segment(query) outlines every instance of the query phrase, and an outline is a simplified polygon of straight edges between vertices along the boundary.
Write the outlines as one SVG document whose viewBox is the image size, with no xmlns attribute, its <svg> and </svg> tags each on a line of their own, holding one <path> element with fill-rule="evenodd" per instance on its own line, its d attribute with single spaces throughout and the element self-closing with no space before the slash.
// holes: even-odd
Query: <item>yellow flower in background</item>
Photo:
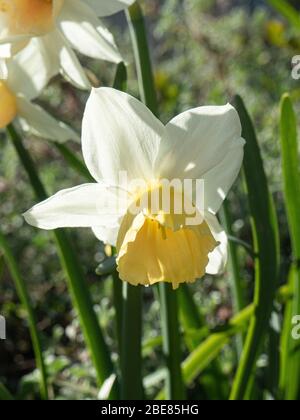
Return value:
<svg viewBox="0 0 300 420">
<path fill-rule="evenodd" d="M 7 126 L 16 116 L 18 111 L 17 108 L 17 101 L 16 97 L 11 91 L 5 82 L 1 81 L 0 82 L 0 107 L 1 105 L 0 112 L 0 128 L 3 128 Z"/>
<path fill-rule="evenodd" d="M 1 37 L 26 36 L 41 36 L 54 29 L 55 20 L 62 8 L 64 0 L 0 0 L 0 8 L 1 16 L 4 21 L 5 25 L 2 26 L 2 30 Z"/>
<path fill-rule="evenodd" d="M 4 128 L 16 119 L 18 119 L 23 129 L 33 134 L 46 139 L 60 142 L 64 142 L 71 139 L 79 141 L 78 135 L 68 126 L 56 120 L 39 106 L 31 101 L 37 98 L 54 74 L 50 69 L 52 69 L 45 60 L 45 56 L 36 49 L 33 43 L 25 49 L 6 62 L 0 62 L 0 129 Z"/>
<path fill-rule="evenodd" d="M 118 64 L 122 59 L 112 35 L 98 18 L 110 15 L 124 9 L 134 2 L 134 0 L 0 0 L 0 57 L 9 58 L 27 46 L 32 38 L 38 37 L 39 41 L 35 46 L 48 56 L 49 65 L 59 69 L 64 76 L 76 86 L 83 89 L 91 89 L 90 84 L 82 67 L 73 50 L 92 58 L 106 60 Z"/>
<path fill-rule="evenodd" d="M 83 120 L 82 139 L 83 154 L 88 169 L 97 182 L 93 184 L 86 184 L 62 191 L 45 201 L 35 206 L 24 215 L 27 222 L 40 228 L 49 229 L 64 227 L 91 227 L 97 238 L 118 248 L 117 262 L 120 278 L 134 285 L 149 285 L 159 282 L 170 282 L 176 289 L 182 282 L 193 282 L 207 273 L 217 274 L 223 271 L 227 260 L 227 237 L 215 216 L 239 172 L 243 157 L 244 141 L 241 137 L 241 125 L 237 112 L 231 105 L 202 107 L 187 111 L 177 116 L 165 126 L 139 101 L 127 94 L 109 88 L 93 89 L 87 104 Z M 173 180 L 184 182 L 192 180 L 202 180 L 204 184 L 202 202 L 192 201 L 193 193 L 184 195 L 183 190 L 176 186 L 170 190 L 168 199 L 172 204 L 168 211 L 160 198 L 154 203 L 144 198 L 160 196 L 165 181 L 173 182 Z M 187 210 L 193 208 L 194 224 L 188 221 L 192 213 Z M 178 205 L 183 203 L 191 206 L 183 206 L 178 213 Z M 128 182 L 124 183 L 124 173 Z"/>
</svg>

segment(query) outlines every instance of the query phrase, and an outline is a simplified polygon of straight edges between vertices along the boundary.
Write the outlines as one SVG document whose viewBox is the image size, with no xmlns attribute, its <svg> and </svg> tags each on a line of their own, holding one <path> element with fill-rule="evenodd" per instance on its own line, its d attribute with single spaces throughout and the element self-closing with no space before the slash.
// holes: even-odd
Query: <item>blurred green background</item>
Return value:
<svg viewBox="0 0 300 420">
<path fill-rule="evenodd" d="M 283 258 L 282 265 L 282 281 L 286 280 L 290 249 L 286 218 L 283 207 L 279 136 L 279 101 L 283 92 L 290 91 L 296 103 L 300 96 L 300 82 L 291 78 L 291 58 L 300 51 L 300 35 L 262 1 L 204 0 L 144 0 L 143 4 L 146 16 L 162 118 L 165 123 L 174 115 L 188 108 L 206 104 L 222 104 L 230 101 L 235 92 L 242 95 L 255 122 L 271 190 L 274 195 L 279 217 Z M 18 260 L 36 308 L 53 394 L 57 398 L 77 399 L 98 397 L 95 374 L 84 343 L 78 320 L 72 307 L 51 235 L 25 224 L 21 214 L 35 203 L 29 184 L 13 148 L 3 134 L 0 138 L 0 209 L 1 230 L 5 233 Z M 38 393 L 38 378 L 25 314 L 20 305 L 12 281 L 0 253 L 0 312 L 7 320 L 7 341 L 0 341 L 0 380 L 21 398 L 35 398 Z M 95 275 L 96 266 L 105 258 L 105 250 L 88 229 L 71 232 L 89 284 L 97 313 L 116 362 L 118 355 L 113 321 L 115 316 L 112 300 L 112 282 L 110 277 Z M 144 368 L 148 397 L 152 398 L 161 386 L 158 367 L 162 365 L 161 337 L 159 307 L 152 289 L 146 289 L 144 296 L 143 340 Z M 207 277 L 197 282 L 192 289 L 201 314 L 211 328 L 221 327 L 232 316 L 231 287 L 230 277 L 228 273 L 219 278 Z M 84 180 L 70 169 L 50 143 L 29 137 L 26 143 L 39 167 L 42 178 L 50 193 L 82 183 Z M 218 399 L 227 398 L 236 363 L 236 347 L 234 343 L 226 346 L 215 362 L 218 367 L 218 380 L 210 367 L 190 388 L 189 397 L 199 399 Z M 79 129 L 87 94 L 78 92 L 59 77 L 53 80 L 39 101 L 56 116 Z M 122 14 L 107 21 L 129 66 L 129 92 L 138 95 L 133 59 L 125 18 Z M 246 215 L 246 200 L 239 181 L 229 196 L 235 222 L 232 226 L 235 236 L 251 243 L 250 223 Z M 240 269 L 245 300 L 250 303 L 253 293 L 253 260 L 239 247 Z M 115 70 L 114 65 L 83 60 L 95 84 L 111 86 Z M 267 353 L 259 362 L 258 374 L 265 387 L 267 359 Z M 79 155 L 81 149 L 71 145 Z"/>
</svg>

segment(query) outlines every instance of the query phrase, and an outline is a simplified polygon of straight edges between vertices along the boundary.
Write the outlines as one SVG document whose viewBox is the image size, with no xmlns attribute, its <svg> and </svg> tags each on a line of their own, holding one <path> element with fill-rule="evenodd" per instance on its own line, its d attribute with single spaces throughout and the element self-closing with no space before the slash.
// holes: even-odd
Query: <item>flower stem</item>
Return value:
<svg viewBox="0 0 300 420">
<path fill-rule="evenodd" d="M 122 287 L 123 285 L 116 270 L 115 270 L 112 275 L 113 285 L 113 299 L 115 310 L 115 331 L 117 336 L 119 351 L 120 356 L 121 354 L 122 332 L 123 309 L 123 302 Z"/>
<path fill-rule="evenodd" d="M 29 327 L 37 368 L 40 373 L 40 390 L 42 400 L 48 400 L 47 375 L 46 368 L 43 355 L 40 337 L 37 328 L 36 316 L 26 286 L 26 284 L 21 274 L 15 258 L 11 251 L 6 239 L 0 230 L 0 247 L 2 250 L 10 272 L 15 284 L 19 298 L 26 311 L 27 311 Z"/>
<path fill-rule="evenodd" d="M 105 380 L 110 376 L 113 370 L 113 366 L 110 358 L 110 354 L 105 342 L 97 317 L 93 309 L 93 305 L 91 297 L 83 275 L 82 269 L 66 231 L 59 229 L 54 232 L 60 259 L 65 272 L 74 306 L 78 312 L 85 339 L 92 356 L 97 375 L 99 385 L 102 385 Z M 40 200 L 47 198 L 47 194 L 36 170 L 35 165 L 30 155 L 24 146 L 21 138 L 12 125 L 9 125 L 7 130 L 21 162 L 24 168 L 27 173 L 36 196 Z M 111 398 L 116 398 L 118 394 L 116 385 L 111 392 Z"/>
<path fill-rule="evenodd" d="M 177 296 L 175 292 L 170 289 L 170 285 L 166 284 L 160 284 L 160 295 L 162 319 L 164 350 L 168 370 L 166 383 L 168 399 L 184 399 L 184 388 L 180 363 L 181 356 L 178 317 Z M 141 99 L 153 113 L 157 116 L 159 115 L 158 104 L 155 87 L 145 25 L 143 13 L 139 3 L 136 2 L 128 8 L 127 17 L 130 29 L 137 70 Z"/>
<path fill-rule="evenodd" d="M 121 371 L 122 375 L 121 386 L 121 400 L 139 400 L 143 399 L 143 391 L 141 371 L 142 369 L 141 343 L 142 337 L 142 319 L 141 315 L 142 311 L 142 295 L 140 286 L 134 287 L 124 282 L 123 289 L 123 316 L 122 335 L 121 358 Z"/>
<path fill-rule="evenodd" d="M 182 377 L 181 366 L 181 342 L 179 333 L 178 312 L 177 292 L 172 290 L 170 284 L 161 283 L 159 288 L 160 292 L 161 304 L 162 328 L 163 338 L 163 349 L 167 368 L 166 381 L 166 398 L 169 400 L 185 400 L 185 389 Z"/>
<path fill-rule="evenodd" d="M 156 115 L 158 114 L 158 103 L 154 84 L 154 80 L 151 61 L 150 57 L 147 37 L 143 13 L 138 1 L 128 8 L 127 15 L 135 58 L 137 71 L 140 95 L 142 100 L 152 112 Z"/>
<path fill-rule="evenodd" d="M 123 283 L 119 277 L 117 270 L 117 265 L 115 260 L 114 268 L 112 273 L 113 283 L 113 293 L 114 305 L 116 313 L 115 319 L 116 331 L 118 342 L 119 351 L 122 374 L 122 378 L 123 378 L 125 379 L 126 374 L 125 369 L 126 369 L 125 364 L 122 364 L 122 354 L 121 352 L 123 336 L 122 332 L 123 330 L 123 318 L 124 320 L 124 327 L 127 329 L 131 325 L 125 325 L 125 321 L 127 314 L 122 312 L 125 312 L 125 308 L 123 300 Z M 127 69 L 125 64 L 126 63 L 122 62 L 118 64 L 113 84 L 113 88 L 121 91 L 126 92 L 127 88 Z M 125 382 L 122 380 L 122 393 L 125 397 L 124 384 Z M 141 325 L 139 325 L 137 331 L 141 338 Z M 116 258 L 117 251 L 114 247 L 113 250 L 114 258 Z M 137 349 L 138 357 L 141 353 L 141 350 L 138 345 Z M 126 354 L 124 354 L 124 359 L 128 358 Z M 138 374 L 141 379 L 141 373 L 139 372 Z M 137 318 L 141 320 L 141 315 Z M 139 388 L 139 384 L 138 383 L 137 392 Z M 130 336 L 130 328 L 128 333 Z M 143 383 L 139 379 L 138 382 Z M 140 309 L 141 314 L 142 309 Z M 124 336 L 126 340 L 127 338 Z M 130 372 L 129 375 L 130 378 Z"/>
<path fill-rule="evenodd" d="M 113 275 L 113 285 L 116 314 L 116 323 L 120 354 L 121 378 L 121 396 L 122 400 L 142 400 L 144 395 L 142 376 L 142 291 L 141 287 L 134 287 L 128 284 L 123 283 L 119 277 L 118 273 L 116 270 Z M 127 90 L 127 70 L 124 63 L 120 63 L 117 68 L 115 77 L 113 87 L 124 92 Z"/>
</svg>

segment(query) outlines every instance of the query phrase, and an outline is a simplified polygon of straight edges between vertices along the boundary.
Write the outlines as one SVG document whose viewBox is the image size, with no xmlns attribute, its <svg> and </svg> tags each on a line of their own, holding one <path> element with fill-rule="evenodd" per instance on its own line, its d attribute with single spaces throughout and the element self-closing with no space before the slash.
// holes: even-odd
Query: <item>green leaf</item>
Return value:
<svg viewBox="0 0 300 420">
<path fill-rule="evenodd" d="M 3 401 L 10 401 L 14 399 L 10 392 L 7 389 L 0 381 L 0 400 Z"/>
<path fill-rule="evenodd" d="M 281 334 L 280 351 L 280 376 L 279 387 L 280 395 L 282 399 L 290 399 L 287 397 L 291 394 L 294 387 L 294 379 L 292 370 L 293 366 L 291 355 L 293 359 L 291 351 L 293 345 L 293 341 L 291 335 L 292 322 L 293 312 L 293 305 L 294 299 L 288 301 L 285 307 L 284 315 L 283 326 Z M 296 272 L 296 267 L 292 266 L 290 270 L 289 277 L 289 284 L 292 290 L 294 287 L 295 281 L 297 277 Z M 290 382 L 291 378 L 293 380 L 290 387 Z M 296 371 L 297 374 L 297 368 Z"/>
<path fill-rule="evenodd" d="M 37 322 L 36 317 L 26 285 L 26 284 L 20 272 L 16 259 L 12 253 L 7 241 L 0 230 L 0 248 L 3 252 L 6 261 L 11 275 L 14 281 L 19 298 L 28 316 L 29 328 L 34 351 L 37 369 L 39 369 L 40 377 L 40 391 L 42 399 L 48 399 L 47 376 L 46 368 L 40 339 L 37 327 Z"/>
<path fill-rule="evenodd" d="M 300 215 L 299 211 L 300 207 L 300 166 L 297 132 L 297 123 L 291 100 L 288 94 L 282 96 L 281 107 L 280 132 L 281 141 L 282 161 L 284 192 L 286 208 L 293 250 L 293 256 L 296 260 L 300 260 Z"/>
<path fill-rule="evenodd" d="M 184 283 L 178 290 L 178 296 L 180 315 L 181 321 L 185 334 L 185 339 L 188 349 L 193 350 L 198 345 L 201 340 L 201 336 L 199 337 L 196 333 L 200 332 L 203 326 L 205 325 L 204 320 L 201 319 L 200 313 L 196 305 L 188 285 Z"/>
<path fill-rule="evenodd" d="M 238 262 L 238 257 L 236 244 L 233 240 L 229 240 L 229 253 L 230 265 L 231 285 L 234 301 L 234 305 L 235 313 L 239 312 L 246 307 L 245 300 L 243 294 L 243 289 L 241 283 L 241 277 L 240 270 Z M 233 239 L 232 220 L 230 205 L 229 201 L 226 199 L 223 204 L 222 212 L 221 212 L 223 224 L 225 225 L 227 235 Z"/>
<path fill-rule="evenodd" d="M 233 305 L 235 314 L 239 312 L 246 307 L 244 299 L 239 262 L 236 244 L 231 240 L 229 240 L 229 259 L 228 270 L 230 281 L 230 285 L 233 298 Z M 228 237 L 233 237 L 232 220 L 230 204 L 227 198 L 223 204 L 220 215 Z M 241 336 L 236 338 L 236 361 L 240 356 L 242 351 L 243 341 L 243 337 Z"/>
<path fill-rule="evenodd" d="M 294 294 L 293 302 L 286 309 L 282 341 L 281 390 L 284 394 L 285 398 L 289 400 L 297 400 L 300 389 L 300 350 L 296 340 L 293 340 L 291 336 L 292 320 L 293 316 L 300 314 L 300 267 L 299 263 L 300 259 L 300 216 L 299 212 L 300 206 L 300 167 L 297 132 L 297 123 L 292 102 L 288 94 L 282 96 L 281 105 L 280 132 L 281 143 L 283 176 L 285 203 L 292 246 L 292 250 L 294 263 L 291 269 L 290 278 L 290 283 L 293 288 Z"/>
<path fill-rule="evenodd" d="M 186 385 L 190 385 L 197 377 L 197 376 L 203 372 L 218 355 L 223 348 L 230 340 L 234 336 L 247 330 L 251 317 L 254 313 L 254 305 L 252 304 L 233 317 L 227 325 L 220 331 L 210 334 L 203 343 L 200 344 L 186 359 L 182 364 L 182 367 L 184 378 Z M 278 291 L 276 297 L 278 301 L 282 303 L 290 301 L 293 297 L 292 290 L 287 286 L 283 286 Z M 162 390 L 156 398 L 159 400 L 164 399 L 165 394 Z"/>
<path fill-rule="evenodd" d="M 245 331 L 248 325 L 254 309 L 254 305 L 251 305 L 232 318 L 228 325 L 224 327 L 222 331 L 211 334 L 199 345 L 190 354 L 182 364 L 182 370 L 185 384 L 190 385 L 211 363 L 218 355 L 223 348 L 230 340 L 233 336 L 241 332 Z M 165 394 L 162 390 L 156 398 L 156 399 L 161 400 L 165 398 Z"/>
<path fill-rule="evenodd" d="M 270 5 L 279 13 L 288 20 L 289 23 L 293 26 L 298 29 L 300 29 L 300 16 L 297 10 L 286 0 L 267 0 Z"/>
<path fill-rule="evenodd" d="M 256 135 L 252 122 L 241 98 L 236 96 L 235 105 L 240 117 L 242 125 L 242 136 L 246 141 L 244 163 L 244 176 L 251 217 L 252 231 L 255 253 L 257 257 L 255 261 L 255 285 L 254 310 L 242 355 L 234 382 L 230 399 L 235 400 L 243 400 L 246 396 L 248 385 L 252 383 L 255 366 L 260 351 L 264 336 L 267 332 L 278 282 L 279 262 L 279 236 L 277 219 L 273 200 L 270 194 Z"/>
<path fill-rule="evenodd" d="M 183 373 L 185 382 L 189 384 L 214 360 L 224 346 L 228 343 L 232 336 L 246 329 L 250 318 L 252 316 L 254 307 L 250 305 L 234 317 L 224 331 L 212 334 L 188 356 L 183 365 Z"/>
<path fill-rule="evenodd" d="M 113 88 L 121 91 L 126 92 L 127 88 L 127 72 L 126 65 L 122 62 L 118 64 L 117 68 L 113 85 Z"/>
</svg>

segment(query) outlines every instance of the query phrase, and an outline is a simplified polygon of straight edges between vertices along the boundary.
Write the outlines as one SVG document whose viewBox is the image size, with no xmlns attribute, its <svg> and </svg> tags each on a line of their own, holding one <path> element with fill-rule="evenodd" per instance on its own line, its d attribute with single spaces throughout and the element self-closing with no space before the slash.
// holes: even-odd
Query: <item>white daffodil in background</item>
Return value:
<svg viewBox="0 0 300 420">
<path fill-rule="evenodd" d="M 85 89 L 90 89 L 90 84 L 73 50 L 74 49 L 83 54 L 92 58 L 106 60 L 117 64 L 122 60 L 111 33 L 107 30 L 98 17 L 108 16 L 124 9 L 134 2 L 134 0 L 0 0 L 0 57 L 7 58 L 24 48 L 33 37 L 39 37 L 39 42 L 35 45 L 48 54 L 49 65 L 59 68 L 62 74 L 76 86 Z"/>
<path fill-rule="evenodd" d="M 80 140 L 75 132 L 65 124 L 58 121 L 51 116 L 40 107 L 32 102 L 41 92 L 45 87 L 50 79 L 54 74 L 50 71 L 51 67 L 45 61 L 45 57 L 42 51 L 38 52 L 33 44 L 32 47 L 28 47 L 6 62 L 0 62 L 0 128 L 3 129 L 17 118 L 25 131 L 29 131 L 33 134 L 43 138 L 60 142 L 64 142 L 72 139 L 78 141 Z"/>
<path fill-rule="evenodd" d="M 63 227 L 90 227 L 100 240 L 117 246 L 117 261 L 120 278 L 134 285 L 149 285 L 158 282 L 170 282 L 175 289 L 182 282 L 193 282 L 207 273 L 216 274 L 224 270 L 227 258 L 227 238 L 215 215 L 238 174 L 242 163 L 244 142 L 241 136 L 241 124 L 237 113 L 231 105 L 195 108 L 176 117 L 165 126 L 141 102 L 126 94 L 109 88 L 93 89 L 87 104 L 83 122 L 82 141 L 84 159 L 88 168 L 97 183 L 83 185 L 62 191 L 31 209 L 24 215 L 27 222 L 39 228 L 52 229 Z M 148 206 L 136 214 L 130 208 L 155 189 L 161 189 L 161 180 L 187 179 L 204 179 L 205 187 L 203 220 L 197 225 L 189 226 L 184 210 L 181 215 L 172 210 L 165 214 L 162 207 L 153 213 Z M 143 180 L 146 186 L 144 190 L 134 188 L 127 190 L 120 183 L 120 173 L 125 172 L 129 182 Z M 172 195 L 178 195 L 180 202 L 182 191 L 174 190 Z"/>
</svg>

